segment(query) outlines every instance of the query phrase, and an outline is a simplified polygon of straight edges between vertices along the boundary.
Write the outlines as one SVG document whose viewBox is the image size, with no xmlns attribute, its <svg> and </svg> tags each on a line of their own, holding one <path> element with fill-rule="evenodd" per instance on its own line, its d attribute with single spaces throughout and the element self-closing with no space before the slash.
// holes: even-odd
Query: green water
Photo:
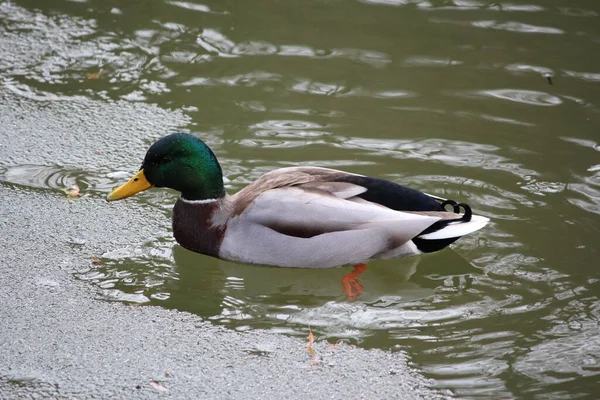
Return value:
<svg viewBox="0 0 600 400">
<path fill-rule="evenodd" d="M 231 194 L 272 168 L 302 164 L 326 166 L 389 179 L 433 194 L 469 203 L 476 212 L 492 219 L 490 226 L 457 242 L 451 249 L 424 257 L 373 262 L 363 276 L 365 291 L 358 301 L 346 302 L 339 280 L 348 269 L 312 271 L 243 266 L 194 254 L 175 245 L 170 232 L 170 208 L 177 194 L 156 189 L 128 200 L 128 205 L 164 214 L 164 222 L 146 242 L 108 250 L 99 257 L 103 263 L 75 276 L 97 286 L 100 298 L 180 309 L 237 330 L 263 329 L 305 337 L 309 325 L 319 339 L 344 340 L 365 347 L 407 351 L 415 366 L 439 386 L 463 397 L 526 398 L 593 398 L 600 384 L 600 269 L 598 258 L 600 230 L 600 2 L 588 0 L 516 1 L 512 2 L 387 0 L 343 1 L 178 1 L 152 0 L 129 2 L 98 0 L 0 2 L 2 33 L 20 37 L 42 31 L 44 51 L 28 56 L 37 46 L 16 45 L 0 63 L 0 77 L 6 90 L 33 99 L 69 101 L 80 96 L 102 101 L 144 102 L 185 113 L 191 122 L 180 129 L 197 133 L 214 149 L 228 178 L 227 189 Z M 121 165 L 13 165 L 10 160 L 0 161 L 2 179 L 38 190 L 55 190 L 76 181 L 86 193 L 99 199 L 138 168 L 146 148 L 139 148 L 139 159 L 123 159 Z M 122 134 L 136 137 L 136 130 L 129 126 Z M 165 131 L 143 140 L 148 145 Z"/>
</svg>

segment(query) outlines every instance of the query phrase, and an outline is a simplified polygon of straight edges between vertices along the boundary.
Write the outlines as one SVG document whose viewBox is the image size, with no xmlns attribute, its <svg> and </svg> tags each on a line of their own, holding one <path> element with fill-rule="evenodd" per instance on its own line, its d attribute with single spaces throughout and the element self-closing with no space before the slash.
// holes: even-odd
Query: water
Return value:
<svg viewBox="0 0 600 400">
<path fill-rule="evenodd" d="M 327 166 L 390 179 L 436 195 L 462 200 L 493 221 L 485 230 L 456 242 L 452 249 L 420 258 L 372 262 L 363 277 L 365 292 L 356 302 L 346 302 L 339 282 L 346 269 L 312 271 L 243 266 L 190 253 L 174 244 L 169 227 L 170 209 L 176 198 L 171 191 L 150 191 L 128 201 L 128 205 L 164 214 L 164 222 L 146 242 L 108 250 L 76 277 L 97 286 L 100 299 L 176 308 L 238 330 L 259 329 L 305 337 L 309 325 L 319 339 L 345 340 L 363 347 L 407 351 L 415 366 L 434 379 L 436 387 L 450 389 L 461 397 L 530 398 L 592 398 L 600 382 L 600 271 L 597 266 L 600 218 L 600 5 L 594 1 L 508 2 L 391 0 L 287 2 L 209 2 L 153 0 L 127 3 L 92 0 L 53 2 L 26 0 L 0 3 L 0 47 L 5 55 L 0 61 L 3 90 L 41 104 L 94 100 L 148 103 L 186 113 L 191 123 L 182 129 L 200 134 L 217 153 L 228 179 L 227 188 L 231 194 L 272 168 L 301 164 Z M 138 159 L 103 159 L 102 148 L 91 154 L 82 146 L 66 150 L 66 163 L 20 165 L 10 159 L 0 161 L 0 183 L 37 190 L 58 191 L 77 183 L 85 194 L 99 199 L 139 167 L 146 146 L 163 132 L 151 138 L 137 138 L 133 121 L 121 121 L 123 137 L 114 139 L 116 150 L 129 140 L 139 144 Z M 102 134 L 97 125 L 90 125 L 90 134 Z"/>
</svg>

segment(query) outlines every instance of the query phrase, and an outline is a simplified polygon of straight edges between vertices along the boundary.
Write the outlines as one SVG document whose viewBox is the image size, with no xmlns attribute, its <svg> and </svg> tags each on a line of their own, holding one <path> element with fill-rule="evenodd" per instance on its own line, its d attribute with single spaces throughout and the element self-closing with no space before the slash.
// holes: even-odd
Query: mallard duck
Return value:
<svg viewBox="0 0 600 400">
<path fill-rule="evenodd" d="M 228 195 L 224 189 L 222 169 L 213 151 L 198 137 L 185 133 L 173 133 L 158 140 L 149 148 L 139 171 L 126 183 L 112 191 L 107 197 L 108 201 L 120 200 L 152 187 L 166 187 L 182 192 L 173 209 L 172 223 L 174 238 L 184 249 L 235 262 L 285 267 L 324 268 L 346 266 L 356 267 L 342 281 L 344 291 L 351 300 L 363 292 L 358 275 L 364 271 L 369 260 L 395 258 L 441 250 L 462 236 L 481 229 L 489 222 L 488 218 L 474 215 L 468 205 L 426 194 L 390 181 L 332 169 L 306 166 L 282 168 L 266 173 L 234 195 Z"/>
</svg>

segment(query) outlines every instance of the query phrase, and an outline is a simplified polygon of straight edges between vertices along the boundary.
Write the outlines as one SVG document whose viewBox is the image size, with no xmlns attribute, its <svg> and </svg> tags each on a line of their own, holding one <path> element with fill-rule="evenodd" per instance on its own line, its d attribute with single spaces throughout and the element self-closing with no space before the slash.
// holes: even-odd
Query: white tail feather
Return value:
<svg viewBox="0 0 600 400">
<path fill-rule="evenodd" d="M 467 222 L 458 221 L 458 222 L 451 223 L 445 227 L 437 231 L 430 233 L 418 236 L 418 238 L 428 240 L 446 239 L 460 237 L 478 230 L 484 227 L 489 222 L 489 218 L 472 214 L 471 220 Z"/>
</svg>

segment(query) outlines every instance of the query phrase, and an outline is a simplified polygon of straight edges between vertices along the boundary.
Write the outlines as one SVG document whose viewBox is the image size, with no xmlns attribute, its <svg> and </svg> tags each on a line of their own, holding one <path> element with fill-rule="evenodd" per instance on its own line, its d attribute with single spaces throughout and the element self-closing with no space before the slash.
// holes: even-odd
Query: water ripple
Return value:
<svg viewBox="0 0 600 400">
<path fill-rule="evenodd" d="M 515 63 L 511 64 L 505 66 L 505 69 L 511 72 L 519 73 L 528 72 L 534 72 L 541 75 L 545 77 L 554 75 L 552 69 L 546 67 L 526 64 Z"/>
<path fill-rule="evenodd" d="M 346 48 L 319 49 L 304 45 L 290 44 L 276 45 L 263 40 L 257 41 L 245 41 L 236 43 L 220 32 L 216 30 L 207 28 L 201 31 L 197 36 L 196 43 L 207 52 L 221 57 L 260 56 L 274 55 L 292 57 L 307 57 L 315 59 L 346 58 L 353 61 L 357 61 L 375 67 L 383 67 L 391 62 L 390 57 L 384 52 L 368 49 Z"/>
<path fill-rule="evenodd" d="M 413 56 L 405 59 L 404 62 L 406 65 L 423 66 L 443 67 L 450 66 L 454 66 L 463 64 L 463 62 L 458 60 L 446 59 L 439 59 L 431 57 L 421 56 Z"/>
<path fill-rule="evenodd" d="M 501 23 L 494 20 L 486 20 L 482 21 L 475 21 L 471 22 L 471 25 L 478 28 L 482 28 L 499 30 L 503 30 L 511 32 L 541 34 L 552 34 L 556 35 L 565 33 L 563 30 L 556 28 L 544 26 L 537 26 L 514 21 Z"/>
<path fill-rule="evenodd" d="M 240 86 L 251 87 L 263 82 L 276 82 L 281 80 L 281 75 L 262 71 L 255 71 L 231 76 L 222 76 L 217 78 L 201 77 L 194 77 L 181 83 L 180 86 L 216 86 L 220 85 L 233 86 Z"/>
<path fill-rule="evenodd" d="M 542 6 L 530 4 L 490 3 L 472 0 L 458 0 L 444 1 L 441 6 L 429 0 L 358 0 L 365 3 L 379 5 L 402 6 L 415 4 L 420 9 L 438 11 L 471 11 L 469 10 L 486 11 L 515 12 L 538 12 L 546 10 Z"/>
<path fill-rule="evenodd" d="M 600 73 L 582 72 L 578 72 L 574 71 L 564 70 L 563 73 L 567 76 L 590 82 L 600 82 Z"/>
<path fill-rule="evenodd" d="M 507 158 L 496 153 L 500 150 L 498 147 L 486 144 L 439 139 L 410 140 L 390 139 L 344 138 L 336 145 L 341 147 L 367 150 L 383 156 L 390 156 L 405 159 L 418 159 L 430 161 L 435 161 L 454 166 L 464 166 L 509 172 L 523 178 L 538 175 L 536 171 L 526 168 L 520 164 L 513 162 Z"/>
<path fill-rule="evenodd" d="M 475 96 L 478 97 L 487 97 L 500 99 L 525 104 L 539 106 L 556 106 L 562 104 L 562 100 L 560 98 L 545 92 L 519 89 L 498 89 L 494 90 L 490 89 L 488 90 L 484 90 L 460 93 L 458 94 L 467 97 Z"/>
<path fill-rule="evenodd" d="M 543 334 L 549 339 L 533 346 L 529 352 L 518 359 L 514 366 L 515 370 L 537 381 L 555 384 L 569 382 L 579 377 L 600 376 L 600 341 L 596 340 L 600 332 L 597 320 L 579 319 L 576 324 L 568 324 L 558 320 L 556 325 Z M 572 391 L 569 397 L 573 398 L 574 394 Z M 554 354 L 550 359 L 547 354 Z M 560 359 L 560 364 L 554 361 Z"/>
<path fill-rule="evenodd" d="M 232 50 L 235 46 L 235 43 L 228 38 L 223 34 L 214 29 L 207 28 L 202 30 L 197 36 L 196 43 L 210 53 L 215 53 L 220 56 L 225 57 L 233 57 Z"/>
<path fill-rule="evenodd" d="M 597 142 L 591 140 L 579 138 L 569 137 L 561 137 L 561 139 L 567 142 L 569 142 L 598 151 L 600 152 L 600 144 Z"/>
<path fill-rule="evenodd" d="M 448 10 L 455 11 L 468 11 L 473 10 L 490 12 L 488 11 L 497 12 L 540 12 L 546 10 L 542 6 L 530 4 L 493 3 L 489 3 L 471 0 L 452 0 L 454 1 L 444 2 L 444 4 L 448 3 L 452 3 L 455 5 L 447 5 L 435 6 L 429 2 L 425 2 L 419 3 L 419 8 L 437 11 L 444 11 Z"/>
<path fill-rule="evenodd" d="M 298 137 L 302 138 L 309 137 L 319 137 L 331 134 L 321 129 L 326 127 L 313 122 L 294 120 L 268 120 L 249 126 L 256 136 L 263 137 L 270 137 L 270 136 L 286 138 L 293 138 Z"/>
<path fill-rule="evenodd" d="M 58 166 L 47 166 L 23 165 L 22 166 L 6 167 L 0 167 L 0 182 L 15 184 L 36 188 L 46 188 L 58 190 L 69 188 L 76 183 L 84 183 L 79 178 L 83 176 L 83 171 L 79 170 L 67 170 Z"/>
<path fill-rule="evenodd" d="M 578 197 L 571 197 L 567 200 L 572 204 L 586 211 L 591 212 L 596 214 L 600 214 L 600 170 L 592 170 L 589 172 L 594 172 L 589 176 L 573 176 L 581 183 L 568 183 L 567 188 L 571 191 L 579 195 Z"/>
<path fill-rule="evenodd" d="M 205 13 L 218 13 L 214 11 L 208 6 L 203 4 L 194 3 L 190 2 L 170 0 L 165 2 L 166 3 L 183 9 Z M 225 10 L 222 14 L 228 14 Z"/>
<path fill-rule="evenodd" d="M 596 17 L 600 15 L 598 12 L 592 10 L 579 8 L 569 7 L 558 7 L 558 10 L 563 14 L 568 16 L 581 17 Z"/>
</svg>

